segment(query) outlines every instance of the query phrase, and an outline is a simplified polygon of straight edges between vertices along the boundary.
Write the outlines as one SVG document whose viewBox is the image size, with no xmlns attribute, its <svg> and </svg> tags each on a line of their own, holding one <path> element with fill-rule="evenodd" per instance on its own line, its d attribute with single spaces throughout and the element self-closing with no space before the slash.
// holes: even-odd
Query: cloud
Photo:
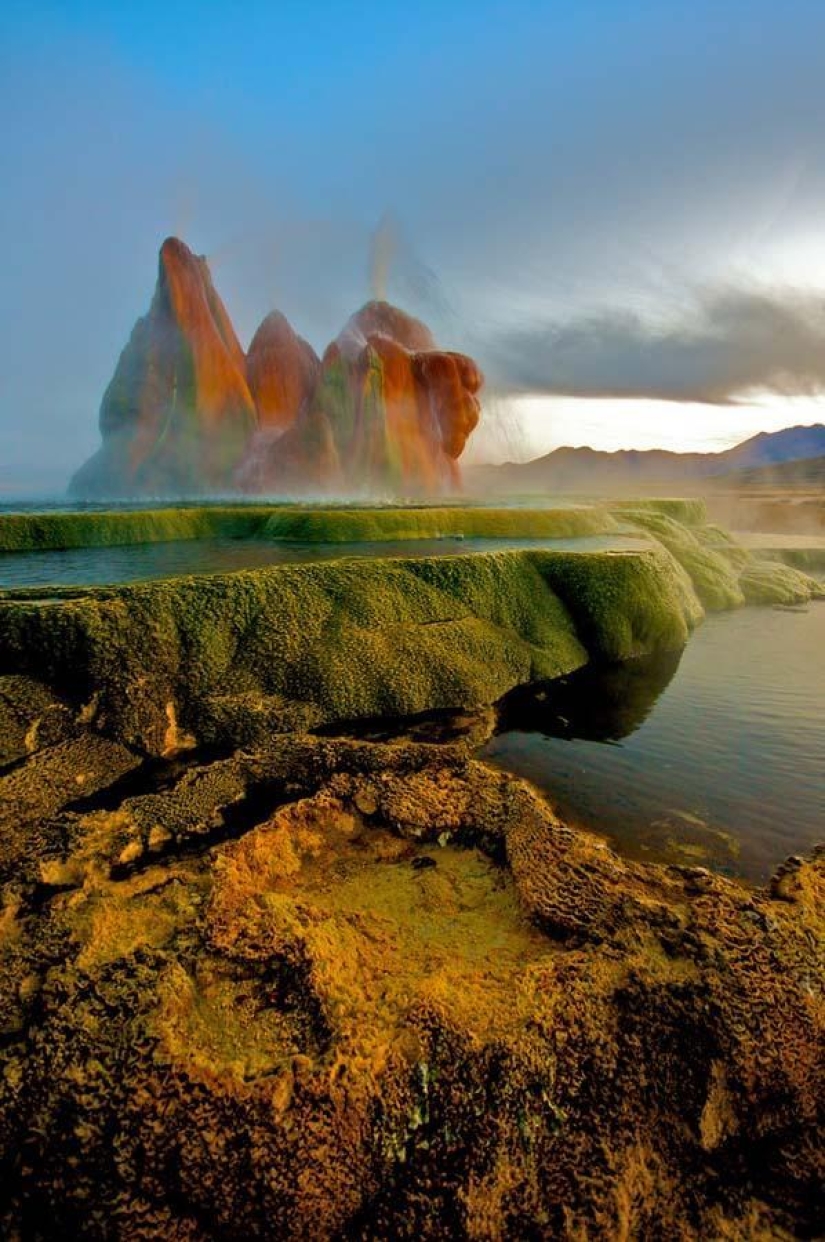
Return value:
<svg viewBox="0 0 825 1242">
<path fill-rule="evenodd" d="M 752 390 L 767 390 L 791 396 L 825 391 L 825 299 L 809 292 L 785 289 L 767 292 L 728 288 L 707 291 L 680 323 L 665 327 L 623 310 L 606 311 L 564 322 L 534 324 L 490 336 L 478 345 L 490 381 L 502 391 L 585 397 L 640 398 L 724 405 Z"/>
</svg>

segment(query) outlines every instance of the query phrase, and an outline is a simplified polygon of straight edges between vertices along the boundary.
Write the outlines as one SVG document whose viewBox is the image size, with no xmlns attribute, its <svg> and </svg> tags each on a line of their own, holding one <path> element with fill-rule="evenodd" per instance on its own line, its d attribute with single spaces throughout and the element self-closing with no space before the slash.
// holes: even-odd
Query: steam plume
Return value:
<svg viewBox="0 0 825 1242">
<path fill-rule="evenodd" d="M 399 233 L 396 220 L 391 213 L 385 212 L 372 235 L 370 251 L 370 285 L 372 297 L 378 300 L 387 300 L 387 294 L 390 267 L 399 247 Z"/>
</svg>

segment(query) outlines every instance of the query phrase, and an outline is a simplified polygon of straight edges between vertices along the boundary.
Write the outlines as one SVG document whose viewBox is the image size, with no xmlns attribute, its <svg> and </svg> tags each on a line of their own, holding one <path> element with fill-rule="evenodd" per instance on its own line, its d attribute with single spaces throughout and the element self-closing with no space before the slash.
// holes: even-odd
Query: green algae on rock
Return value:
<svg viewBox="0 0 825 1242">
<path fill-rule="evenodd" d="M 470 759 L 488 704 L 514 686 L 555 677 L 594 659 L 610 661 L 681 648 L 703 611 L 690 570 L 707 598 L 808 592 L 810 580 L 778 564 L 761 566 L 719 531 L 643 509 L 651 544 L 634 552 L 523 551 L 297 565 L 116 587 L 0 594 L 0 1229 L 5 1236 L 118 1238 L 471 1239 L 649 1237 L 683 1239 L 815 1236 L 825 1225 L 821 1172 L 825 855 L 788 861 L 766 890 L 752 891 L 697 867 L 665 867 L 622 860 L 597 838 L 566 826 L 531 786 Z M 337 722 L 479 706 L 478 725 L 439 745 L 312 736 L 303 730 Z"/>
<path fill-rule="evenodd" d="M 439 507 L 367 508 L 301 509 L 286 506 L 267 520 L 262 533 L 268 538 L 324 542 L 375 541 L 448 537 L 487 538 L 575 538 L 615 532 L 618 524 L 605 509 L 594 506 L 579 506 L 560 508 L 497 508 L 456 506 Z"/>
<path fill-rule="evenodd" d="M 182 507 L 104 510 L 92 512 L 0 513 L 0 553 L 231 537 L 324 542 L 377 541 L 458 536 L 485 538 L 574 538 L 615 532 L 618 524 L 605 509 L 595 506 L 578 506 L 553 509 L 494 509 L 460 506 L 391 508 L 346 506 L 318 508 L 281 504 L 213 504 Z"/>
<path fill-rule="evenodd" d="M 0 513 L 0 552 L 17 552 L 193 540 L 219 537 L 252 538 L 258 534 L 275 506 L 211 504 L 199 506 L 85 511 Z"/>
<path fill-rule="evenodd" d="M 758 558 L 721 527 L 711 524 L 684 525 L 658 507 L 666 502 L 652 502 L 647 508 L 628 507 L 617 511 L 617 515 L 659 542 L 687 572 L 699 599 L 708 610 L 717 611 L 737 607 L 745 603 L 798 603 L 822 596 L 823 588 L 816 580 L 797 569 L 787 568 Z"/>
<path fill-rule="evenodd" d="M 749 601 L 785 603 L 809 599 L 823 589 L 811 578 L 777 563 L 759 563 L 718 526 L 686 525 L 649 507 L 615 511 L 623 527 L 643 531 L 650 546 L 626 552 L 519 551 L 386 560 L 320 562 L 109 587 L 0 593 L 0 675 L 26 674 L 44 681 L 77 708 L 91 703 L 105 732 L 141 750 L 160 755 L 192 744 L 254 744 L 269 733 L 348 720 L 490 704 L 517 685 L 560 676 L 591 659 L 613 661 L 682 647 L 707 608 L 727 608 Z M 374 509 L 253 508 L 219 506 L 132 514 L 51 515 L 86 519 L 73 536 L 113 540 L 148 532 L 161 539 L 188 529 L 191 538 L 207 530 L 303 539 L 408 538 L 453 532 L 488 537 L 522 535 L 550 538 L 617 525 L 606 508 L 546 510 L 466 508 Z M 71 539 L 71 522 L 63 534 L 58 520 L 51 537 Z"/>
<path fill-rule="evenodd" d="M 624 512 L 625 519 L 655 537 L 686 570 L 703 605 L 711 610 L 723 610 L 740 606 L 744 601 L 744 594 L 739 586 L 737 572 L 715 539 L 703 539 L 699 530 L 692 529 L 664 513 L 642 509 L 629 509 Z"/>
<path fill-rule="evenodd" d="M 593 658 L 610 662 L 682 647 L 705 614 L 688 575 L 675 559 L 662 549 L 654 546 L 640 553 L 595 553 L 586 555 L 550 553 L 535 553 L 536 562 L 541 564 L 548 582 L 564 602 L 574 619 L 578 633 Z"/>
<path fill-rule="evenodd" d="M 770 604 L 791 605 L 801 603 L 813 598 L 825 598 L 825 585 L 801 570 L 774 560 L 753 558 L 744 566 L 739 581 L 748 604 Z"/>
<path fill-rule="evenodd" d="M 707 520 L 707 508 L 705 500 L 697 497 L 679 498 L 650 498 L 640 497 L 610 502 L 611 508 L 621 510 L 638 510 L 661 514 L 687 526 L 703 525 Z"/>
<path fill-rule="evenodd" d="M 775 548 L 759 547 L 759 557 L 763 560 L 779 561 L 794 568 L 813 575 L 822 576 L 825 572 L 825 544 L 818 547 L 795 547 L 780 546 Z"/>
<path fill-rule="evenodd" d="M 0 598 L 0 671 L 40 676 L 77 706 L 94 701 L 100 728 L 132 745 L 157 755 L 175 747 L 178 726 L 201 741 L 221 740 L 209 731 L 217 720 L 222 731 L 262 724 L 266 729 L 308 727 L 332 721 L 492 703 L 517 684 L 560 676 L 592 658 L 619 659 L 683 644 L 702 613 L 685 574 L 662 548 L 633 553 L 504 552 L 424 559 L 355 561 L 280 566 L 248 572 L 52 594 L 44 604 L 36 595 Z"/>
</svg>

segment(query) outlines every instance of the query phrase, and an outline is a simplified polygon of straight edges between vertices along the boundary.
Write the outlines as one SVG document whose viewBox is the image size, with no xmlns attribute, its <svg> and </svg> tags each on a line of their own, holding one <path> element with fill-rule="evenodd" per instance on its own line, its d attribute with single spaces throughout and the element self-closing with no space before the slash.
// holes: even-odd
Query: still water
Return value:
<svg viewBox="0 0 825 1242">
<path fill-rule="evenodd" d="M 481 756 L 536 783 L 565 818 L 608 836 L 624 854 L 640 858 L 701 864 L 763 882 L 782 858 L 825 840 L 825 601 L 795 610 L 752 608 L 708 617 L 681 654 L 602 670 L 587 669 L 537 691 L 513 693 L 502 705 L 498 734 L 485 746 Z"/>
<path fill-rule="evenodd" d="M 482 750 L 481 756 L 529 779 L 545 791 L 564 817 L 609 836 L 623 853 L 640 858 L 701 863 L 757 881 L 764 880 L 781 858 L 825 840 L 825 601 L 797 609 L 750 608 L 707 618 L 683 652 L 602 670 L 590 668 L 542 688 L 514 692 L 501 706 L 498 733 Z M 183 574 L 221 573 L 270 565 L 353 557 L 411 557 L 521 548 L 596 550 L 644 547 L 639 540 L 612 535 L 566 540 L 435 539 L 351 544 L 276 542 L 222 538 L 112 547 L 0 554 L 0 588 L 36 588 L 130 582 Z"/>
<path fill-rule="evenodd" d="M 328 560 L 349 557 L 415 557 L 519 549 L 551 549 L 584 551 L 631 550 L 647 546 L 642 539 L 609 535 L 566 539 L 465 539 L 451 538 L 345 543 L 329 543 L 220 538 L 27 552 L 0 553 L 0 588 L 24 588 L 113 584 L 192 574 L 223 573 L 280 564 Z"/>
</svg>

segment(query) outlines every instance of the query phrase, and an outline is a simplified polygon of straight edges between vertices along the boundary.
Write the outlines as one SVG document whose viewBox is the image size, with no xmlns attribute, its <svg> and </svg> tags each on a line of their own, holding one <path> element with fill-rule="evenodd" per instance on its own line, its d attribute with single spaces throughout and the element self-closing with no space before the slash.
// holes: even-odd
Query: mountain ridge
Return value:
<svg viewBox="0 0 825 1242">
<path fill-rule="evenodd" d="M 573 490 L 614 488 L 679 482 L 692 483 L 720 480 L 725 477 L 825 456 L 825 424 L 794 425 L 775 432 L 761 432 L 728 449 L 707 453 L 695 452 L 681 453 L 665 449 L 623 449 L 611 451 L 593 449 L 587 446 L 563 446 L 528 462 L 478 466 L 467 471 L 467 483 L 509 491 L 535 487 Z"/>
</svg>

